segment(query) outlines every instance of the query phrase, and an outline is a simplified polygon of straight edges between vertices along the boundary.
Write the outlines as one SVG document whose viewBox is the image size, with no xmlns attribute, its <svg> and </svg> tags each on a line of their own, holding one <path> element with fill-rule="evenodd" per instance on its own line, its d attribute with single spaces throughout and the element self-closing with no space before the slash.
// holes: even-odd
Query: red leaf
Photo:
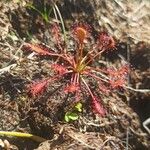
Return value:
<svg viewBox="0 0 150 150">
<path fill-rule="evenodd" d="M 98 41 L 99 45 L 106 48 L 107 49 L 111 49 L 115 48 L 115 44 L 116 44 L 113 38 L 113 36 L 112 38 L 109 34 L 108 36 L 108 33 L 104 32 L 102 32 L 99 34 Z"/>
<path fill-rule="evenodd" d="M 113 89 L 120 87 L 121 87 L 126 84 L 127 80 L 127 74 L 129 71 L 129 66 L 127 65 L 126 65 L 122 66 L 122 67 L 118 69 L 114 68 L 116 69 L 112 68 L 109 68 L 108 71 L 107 69 L 110 80 L 110 84 Z"/>
<path fill-rule="evenodd" d="M 101 82 L 100 81 L 98 86 L 100 91 L 104 93 L 105 94 L 109 94 L 110 92 L 109 87 L 106 86 Z"/>
<path fill-rule="evenodd" d="M 71 92 L 72 93 L 78 90 L 79 88 L 79 86 L 77 85 L 71 84 L 65 88 L 64 91 L 66 93 Z"/>
<path fill-rule="evenodd" d="M 40 55 L 50 55 L 50 51 L 49 53 L 46 48 L 43 46 L 33 44 L 27 43 L 25 44 L 25 48 L 29 48 L 29 50 L 33 51 L 39 54 Z"/>
<path fill-rule="evenodd" d="M 55 43 L 56 41 L 58 45 L 59 44 L 62 42 L 61 39 L 61 31 L 60 26 L 56 23 L 55 22 L 52 26 L 52 27 L 51 31 L 53 36 L 55 40 Z"/>
<path fill-rule="evenodd" d="M 66 73 L 67 71 L 67 70 L 64 66 L 57 64 L 52 64 L 51 67 L 53 69 L 57 72 L 58 72 L 58 74 L 62 75 Z"/>
<path fill-rule="evenodd" d="M 113 89 L 115 89 L 119 87 L 123 87 L 121 86 L 125 85 L 126 81 L 126 79 L 122 78 L 115 80 L 110 80 L 110 84 Z"/>
<path fill-rule="evenodd" d="M 104 116 L 106 113 L 106 111 L 102 105 L 96 97 L 92 98 L 92 107 L 94 112 L 102 116 Z"/>
<path fill-rule="evenodd" d="M 33 95 L 31 96 L 35 96 L 43 92 L 47 86 L 48 82 L 48 80 L 41 80 L 41 81 L 33 83 L 34 84 L 31 84 L 29 89 L 31 94 Z"/>
</svg>

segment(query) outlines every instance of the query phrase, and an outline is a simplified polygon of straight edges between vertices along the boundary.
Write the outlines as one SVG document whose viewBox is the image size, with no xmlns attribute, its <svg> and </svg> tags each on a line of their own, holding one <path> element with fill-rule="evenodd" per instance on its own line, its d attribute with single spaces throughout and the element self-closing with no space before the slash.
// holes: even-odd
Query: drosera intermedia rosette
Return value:
<svg viewBox="0 0 150 150">
<path fill-rule="evenodd" d="M 90 78 L 97 86 L 98 90 L 102 93 L 107 92 L 107 96 L 110 91 L 119 87 L 123 87 L 126 82 L 126 75 L 128 72 L 127 66 L 122 67 L 122 69 L 115 70 L 102 66 L 104 67 L 98 66 L 94 66 L 97 60 L 96 58 L 100 59 L 102 54 L 106 51 L 108 52 L 117 48 L 115 47 L 116 43 L 114 38 L 107 33 L 103 32 L 97 33 L 97 38 L 94 43 L 89 41 L 88 38 L 92 37 L 91 30 L 90 26 L 86 24 L 81 23 L 77 23 L 72 26 L 68 36 L 71 36 L 67 39 L 73 39 L 74 44 L 70 46 L 66 45 L 64 48 L 64 44 L 58 39 L 63 39 L 63 36 L 59 37 L 62 35 L 61 30 L 57 30 L 57 34 L 52 34 L 58 36 L 54 38 L 57 45 L 60 45 L 57 47 L 53 47 L 49 50 L 42 49 L 40 50 L 38 45 L 30 43 L 26 45 L 30 48 L 28 49 L 35 52 L 39 55 L 43 54 L 53 58 L 54 62 L 48 66 L 53 70 L 54 75 L 47 78 L 41 80 L 36 83 L 31 84 L 30 93 L 34 96 L 38 96 L 38 94 L 42 94 L 49 85 L 50 83 L 52 84 L 57 81 L 63 78 L 66 82 L 62 88 L 64 88 L 64 94 L 73 93 L 74 97 L 74 101 L 78 101 L 82 99 L 80 97 L 82 93 L 86 93 L 87 96 L 91 97 L 91 107 L 93 110 L 93 112 L 99 114 L 100 116 L 104 116 L 106 114 L 105 105 L 102 98 L 96 94 L 91 86 Z M 72 47 L 70 48 L 74 51 L 69 51 L 68 47 Z M 88 47 L 86 46 L 88 43 Z"/>
</svg>

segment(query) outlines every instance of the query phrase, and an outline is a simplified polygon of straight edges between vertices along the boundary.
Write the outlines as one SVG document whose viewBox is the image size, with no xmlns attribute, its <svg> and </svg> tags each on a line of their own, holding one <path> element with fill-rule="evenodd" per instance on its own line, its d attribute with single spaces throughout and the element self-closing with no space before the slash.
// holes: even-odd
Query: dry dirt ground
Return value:
<svg viewBox="0 0 150 150">
<path fill-rule="evenodd" d="M 30 133 L 44 138 L 48 140 L 40 144 L 30 139 L 2 136 L 0 136 L 0 149 L 5 145 L 6 149 L 33 150 L 31 149 L 42 150 L 88 150 L 92 149 L 97 150 L 146 150 L 150 149 L 150 133 L 143 128 L 143 122 L 150 117 L 150 64 L 150 2 L 147 0 L 128 0 L 124 1 L 114 0 L 106 1 L 92 0 L 69 0 L 55 1 L 58 7 L 65 24 L 66 30 L 76 21 L 84 21 L 91 25 L 94 31 L 101 31 L 106 30 L 116 38 L 118 42 L 118 51 L 110 54 L 106 54 L 103 59 L 105 61 L 110 61 L 114 66 L 121 62 L 118 59 L 118 55 L 121 56 L 130 63 L 131 69 L 129 76 L 128 84 L 132 89 L 119 92 L 114 92 L 107 97 L 103 96 L 103 100 L 105 105 L 108 110 L 108 114 L 104 117 L 99 117 L 91 112 L 86 95 L 85 98 L 83 112 L 79 114 L 79 119 L 73 122 L 67 123 L 64 120 L 64 115 L 70 108 L 69 98 L 64 95 L 60 86 L 60 82 L 51 86 L 46 94 L 37 98 L 30 97 L 27 92 L 27 86 L 32 80 L 47 77 L 51 72 L 46 65 L 49 61 L 53 61 L 45 57 L 40 57 L 34 56 L 34 60 L 29 58 L 30 53 L 22 51 L 22 47 L 25 42 L 30 42 L 43 43 L 48 46 L 52 46 L 49 24 L 45 22 L 41 14 L 32 8 L 27 6 L 29 2 L 39 10 L 42 11 L 45 6 L 48 9 L 53 7 L 52 0 L 1 0 L 0 3 L 0 131 L 14 131 Z M 50 23 L 58 19 L 52 11 L 49 18 Z M 135 89 L 143 89 L 136 91 Z M 67 104 L 65 101 L 67 98 Z"/>
</svg>

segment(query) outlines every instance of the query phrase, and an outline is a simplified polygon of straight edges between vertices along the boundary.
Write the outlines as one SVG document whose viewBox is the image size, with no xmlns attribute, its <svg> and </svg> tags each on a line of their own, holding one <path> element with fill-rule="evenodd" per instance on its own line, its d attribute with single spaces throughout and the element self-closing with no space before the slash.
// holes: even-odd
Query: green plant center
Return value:
<svg viewBox="0 0 150 150">
<path fill-rule="evenodd" d="M 80 61 L 76 66 L 74 70 L 74 71 L 78 73 L 82 73 L 85 69 L 86 67 L 84 63 L 80 63 Z"/>
</svg>

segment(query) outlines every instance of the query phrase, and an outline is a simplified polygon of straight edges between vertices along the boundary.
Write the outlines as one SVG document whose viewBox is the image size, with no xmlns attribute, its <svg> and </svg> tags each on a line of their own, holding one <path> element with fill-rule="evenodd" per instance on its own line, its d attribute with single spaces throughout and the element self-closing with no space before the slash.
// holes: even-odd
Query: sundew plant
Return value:
<svg viewBox="0 0 150 150">
<path fill-rule="evenodd" d="M 48 86 L 53 83 L 62 79 L 66 79 L 66 83 L 63 87 L 64 94 L 71 93 L 74 95 L 74 101 L 77 102 L 81 100 L 82 93 L 86 93 L 86 95 L 90 98 L 91 102 L 91 107 L 95 113 L 100 114 L 98 115 L 103 116 L 107 113 L 104 105 L 103 107 L 103 99 L 96 94 L 95 90 L 93 90 L 91 82 L 95 84 L 98 91 L 105 94 L 124 86 L 126 82 L 128 71 L 129 69 L 127 65 L 123 65 L 122 67 L 118 68 L 109 67 L 109 68 L 103 66 L 96 65 L 97 61 L 101 59 L 101 55 L 105 52 L 109 53 L 109 51 L 116 51 L 116 43 L 113 37 L 107 33 L 103 32 L 97 33 L 97 39 L 93 38 L 90 26 L 86 24 L 82 23 L 77 23 L 73 25 L 68 33 L 68 41 L 64 43 L 63 35 L 59 26 L 56 22 L 51 28 L 51 33 L 53 37 L 54 47 L 50 48 L 45 47 L 37 44 L 25 43 L 25 49 L 36 52 L 39 55 L 45 55 L 54 59 L 53 63 L 49 64 L 49 66 L 53 71 L 55 75 L 35 82 L 31 83 L 29 87 L 29 90 L 32 96 L 37 96 L 45 91 Z"/>
</svg>

